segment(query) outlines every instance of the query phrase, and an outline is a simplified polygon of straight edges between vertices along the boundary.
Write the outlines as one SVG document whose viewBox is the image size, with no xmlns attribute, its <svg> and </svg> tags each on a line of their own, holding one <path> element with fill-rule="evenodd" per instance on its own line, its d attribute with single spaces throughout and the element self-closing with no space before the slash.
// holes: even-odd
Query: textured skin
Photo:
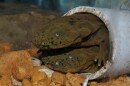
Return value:
<svg viewBox="0 0 130 86">
<path fill-rule="evenodd" d="M 94 63 L 96 62 L 93 61 L 99 50 L 99 47 L 90 47 L 92 48 L 87 48 L 75 49 L 70 52 L 64 53 L 59 55 L 49 56 L 48 56 L 44 58 L 42 58 L 42 62 L 43 60 L 45 64 L 50 68 L 54 70 L 56 70 L 62 72 L 78 72 L 76 71 L 81 72 L 95 72 L 96 70 L 97 68 L 98 70 L 98 66 L 93 67 L 93 69 L 90 69 L 90 67 L 94 66 Z"/>
<path fill-rule="evenodd" d="M 99 46 L 100 49 L 95 59 L 95 61 L 98 61 L 98 66 L 101 66 L 102 61 L 104 65 L 106 61 L 109 53 L 109 33 L 106 27 L 104 26 L 102 26 L 98 31 L 91 36 L 90 37 L 86 42 L 86 40 L 72 46 L 74 47 L 79 46 L 86 47 L 84 46 L 88 47 L 86 46 L 92 46 L 96 45 Z"/>
<path fill-rule="evenodd" d="M 104 65 L 107 59 L 108 60 L 107 58 L 109 53 L 109 48 L 108 44 L 110 42 L 108 42 L 109 40 L 106 27 L 103 26 L 102 28 L 93 35 L 91 37 L 88 41 L 82 42 L 78 44 L 72 46 L 72 47 L 87 46 L 93 46 L 89 48 L 83 48 L 75 49 L 69 52 L 58 55 L 50 56 L 43 58 L 42 59 L 43 62 L 47 65 L 48 65 L 49 68 L 59 71 L 64 72 L 95 72 L 100 68 L 99 65 L 100 67 L 102 63 L 102 61 Z M 97 47 L 93 45 L 98 45 Z"/>
<path fill-rule="evenodd" d="M 94 72 L 98 70 L 101 66 L 103 63 L 103 66 L 106 62 L 109 52 L 109 33 L 107 29 L 101 20 L 95 16 L 90 14 L 73 14 L 75 15 L 59 18 L 52 21 L 44 27 L 39 31 L 34 34 L 34 39 L 33 43 L 39 48 L 42 50 L 43 54 L 42 61 L 50 68 L 58 71 L 65 72 Z M 45 50 L 52 49 L 60 49 L 63 48 L 65 49 L 60 50 L 59 54 L 52 55 L 48 55 L 51 53 L 45 52 L 43 51 Z M 65 51 L 69 48 L 65 48 L 68 47 L 74 48 L 74 49 L 69 50 L 66 52 L 61 52 L 62 50 Z M 52 52 L 54 51 L 49 51 Z"/>
<path fill-rule="evenodd" d="M 38 47 L 41 49 L 54 49 L 59 48 L 66 47 L 73 44 L 80 42 L 83 38 L 88 36 L 96 31 L 100 28 L 102 24 L 100 20 L 96 17 L 92 15 L 88 14 L 87 15 L 85 14 L 75 14 L 75 15 L 63 17 L 56 19 L 52 21 L 46 25 L 40 30 L 34 34 L 34 39 L 33 43 Z"/>
</svg>

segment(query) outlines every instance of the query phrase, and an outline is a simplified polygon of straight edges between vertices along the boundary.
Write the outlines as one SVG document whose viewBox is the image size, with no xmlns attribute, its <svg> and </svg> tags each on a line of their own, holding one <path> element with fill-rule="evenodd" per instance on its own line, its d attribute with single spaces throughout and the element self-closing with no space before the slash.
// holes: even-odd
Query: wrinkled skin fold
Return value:
<svg viewBox="0 0 130 86">
<path fill-rule="evenodd" d="M 92 14 L 86 13 L 78 13 L 80 14 L 76 14 L 69 16 L 67 16 L 55 19 L 51 21 L 38 31 L 34 33 L 33 44 L 36 46 L 41 50 L 38 51 L 43 53 L 40 55 L 41 59 L 45 65 L 54 70 L 60 71 L 63 72 L 95 72 L 101 68 L 101 66 L 105 65 L 106 61 L 108 60 L 109 54 L 109 31 L 108 31 L 106 26 L 105 25 L 99 18 Z"/>
</svg>

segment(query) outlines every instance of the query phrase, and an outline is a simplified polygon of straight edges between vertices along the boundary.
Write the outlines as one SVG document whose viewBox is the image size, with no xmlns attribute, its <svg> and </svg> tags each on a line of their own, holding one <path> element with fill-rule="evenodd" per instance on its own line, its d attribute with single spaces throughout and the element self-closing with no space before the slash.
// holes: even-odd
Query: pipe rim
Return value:
<svg viewBox="0 0 130 86">
<path fill-rule="evenodd" d="M 86 77 L 86 79 L 92 80 L 98 78 L 104 74 L 110 67 L 112 63 L 112 61 L 113 61 L 115 56 L 113 54 L 115 51 L 115 46 L 112 45 L 114 45 L 113 36 L 112 38 L 113 35 L 111 31 L 112 27 L 111 24 L 107 18 L 102 12 L 97 9 L 93 7 L 84 6 L 81 6 L 74 8 L 70 10 L 62 16 L 69 16 L 76 13 L 83 12 L 91 13 L 95 15 L 103 21 L 107 28 L 109 32 L 109 38 L 110 42 L 109 40 L 110 48 L 110 55 L 109 56 L 110 60 L 107 61 L 105 66 L 104 66 L 97 71 L 98 72 L 92 73 L 81 73 L 81 75 L 85 75 Z"/>
</svg>

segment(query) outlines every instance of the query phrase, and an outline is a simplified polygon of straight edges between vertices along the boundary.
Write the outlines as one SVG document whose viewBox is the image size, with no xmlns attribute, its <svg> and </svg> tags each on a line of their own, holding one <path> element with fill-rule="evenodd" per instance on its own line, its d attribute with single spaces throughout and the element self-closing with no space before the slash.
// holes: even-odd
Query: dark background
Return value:
<svg viewBox="0 0 130 86">
<path fill-rule="evenodd" d="M 76 7 L 77 6 L 82 6 L 80 5 L 85 6 L 92 6 L 92 7 L 96 5 L 97 1 L 96 3 L 96 0 L 0 0 L 0 2 L 5 3 L 21 3 L 28 4 L 32 4 L 40 6 L 54 10 L 59 11 L 65 12 L 71 9 L 72 8 Z M 108 0 L 103 0 L 106 1 Z M 105 6 L 108 7 L 110 6 Z"/>
</svg>

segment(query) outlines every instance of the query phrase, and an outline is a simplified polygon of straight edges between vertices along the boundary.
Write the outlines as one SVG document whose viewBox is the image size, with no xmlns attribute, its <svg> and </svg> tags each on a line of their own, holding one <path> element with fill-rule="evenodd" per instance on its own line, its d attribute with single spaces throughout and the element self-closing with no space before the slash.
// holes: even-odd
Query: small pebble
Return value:
<svg viewBox="0 0 130 86">
<path fill-rule="evenodd" d="M 33 66 L 41 66 L 42 62 L 38 59 L 34 57 L 32 57 Z"/>
<path fill-rule="evenodd" d="M 16 80 L 12 77 L 11 76 L 12 81 L 12 85 L 15 86 L 22 86 L 22 82 Z"/>
</svg>

